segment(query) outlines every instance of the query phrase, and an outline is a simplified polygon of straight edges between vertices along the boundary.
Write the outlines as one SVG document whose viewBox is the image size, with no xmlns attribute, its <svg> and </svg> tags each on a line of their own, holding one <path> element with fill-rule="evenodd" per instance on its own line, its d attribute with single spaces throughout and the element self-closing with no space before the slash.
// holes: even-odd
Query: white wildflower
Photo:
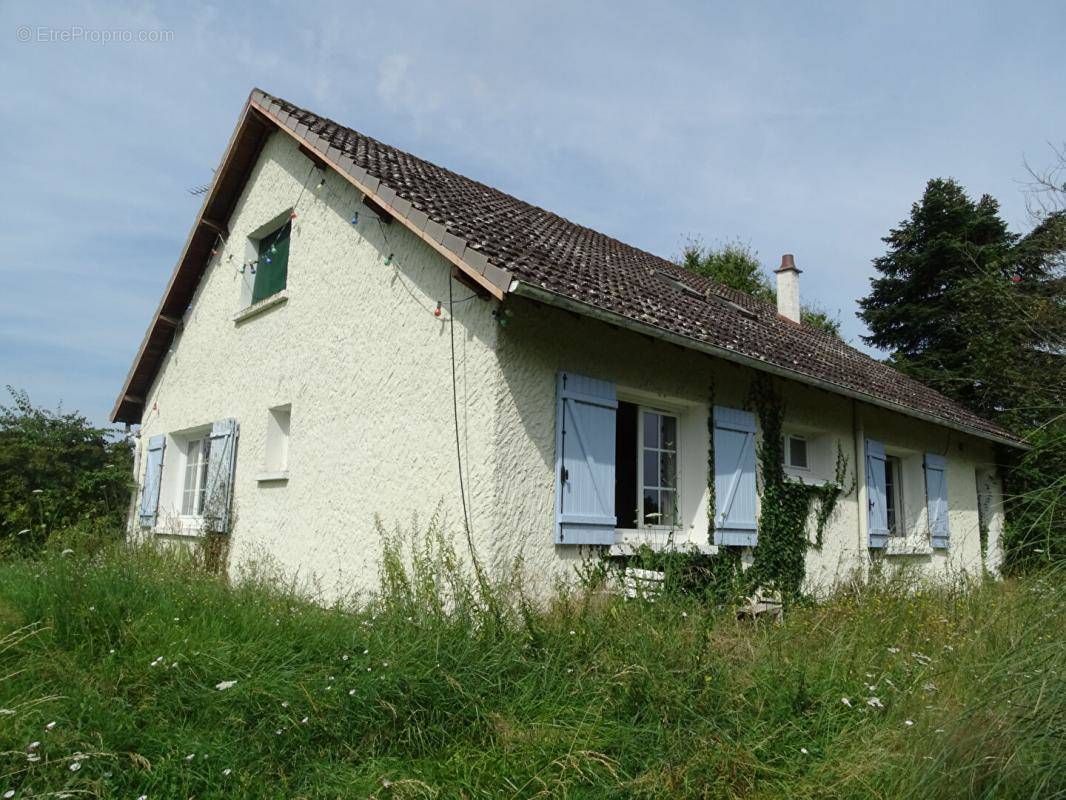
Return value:
<svg viewBox="0 0 1066 800">
<path fill-rule="evenodd" d="M 61 556 L 67 556 L 73 554 L 74 552 L 72 549 L 68 548 L 61 550 Z"/>
<path fill-rule="evenodd" d="M 568 634 L 572 636 L 576 635 L 576 631 L 574 630 L 570 630 Z"/>
<path fill-rule="evenodd" d="M 309 721 L 309 717 L 306 716 L 301 719 L 301 724 L 307 724 Z"/>
<path fill-rule="evenodd" d="M 194 760 L 195 756 L 195 753 L 190 753 L 184 757 L 185 762 L 190 762 Z"/>
<path fill-rule="evenodd" d="M 280 728 L 275 731 L 275 734 L 278 736 L 282 735 L 283 731 L 284 730 Z"/>
<path fill-rule="evenodd" d="M 809 755 L 809 751 L 804 747 L 800 747 L 800 752 L 805 755 Z"/>
<path fill-rule="evenodd" d="M 879 709 L 883 708 L 883 705 L 879 698 L 874 696 L 868 698 L 866 702 L 868 706 Z"/>
<path fill-rule="evenodd" d="M 363 655 L 367 655 L 369 654 L 369 650 L 364 648 Z"/>
<path fill-rule="evenodd" d="M 936 729 L 935 729 L 934 733 L 941 734 L 945 732 L 944 729 L 940 728 Z"/>
<path fill-rule="evenodd" d="M 893 646 L 887 648 L 888 652 L 893 654 L 898 653 L 900 652 L 900 648 Z"/>
<path fill-rule="evenodd" d="M 914 724 L 913 720 L 908 719 L 904 721 L 904 724 L 909 727 L 913 726 Z"/>
<path fill-rule="evenodd" d="M 237 681 L 235 680 L 226 680 L 218 683 L 215 687 L 218 691 L 223 691 L 233 687 Z"/>
<path fill-rule="evenodd" d="M 148 800 L 148 796 L 145 794 L 146 795 L 142 795 L 138 796 L 137 800 Z"/>
<path fill-rule="evenodd" d="M 687 618 L 688 615 L 687 612 L 683 611 L 681 613 L 682 618 Z"/>
<path fill-rule="evenodd" d="M 842 704 L 850 708 L 852 707 L 852 703 L 848 697 L 843 697 L 841 700 Z"/>
<path fill-rule="evenodd" d="M 112 649 L 109 649 L 109 654 L 113 654 L 116 652 L 114 648 L 110 648 Z"/>
<path fill-rule="evenodd" d="M 31 530 L 29 529 L 22 529 L 16 534 L 20 536 L 25 535 L 31 532 Z"/>
<path fill-rule="evenodd" d="M 15 790 L 6 790 L 3 795 L 4 800 L 9 800 L 15 796 Z"/>
<path fill-rule="evenodd" d="M 35 753 L 31 753 L 27 755 L 27 761 L 32 763 L 36 763 L 41 760 L 41 756 Z"/>
<path fill-rule="evenodd" d="M 40 746 L 40 741 L 32 741 L 27 747 L 27 751 L 31 752 L 37 750 Z"/>
<path fill-rule="evenodd" d="M 81 767 L 81 761 L 73 761 L 68 768 L 71 772 L 77 772 Z"/>
<path fill-rule="evenodd" d="M 382 663 L 383 668 L 387 668 L 389 665 L 390 664 L 386 661 Z"/>
<path fill-rule="evenodd" d="M 223 769 L 221 775 L 222 773 L 223 777 L 227 777 L 232 773 L 232 769 L 230 768 L 225 768 L 226 769 Z"/>
<path fill-rule="evenodd" d="M 346 662 L 349 660 L 349 656 L 346 654 L 342 656 L 342 661 Z"/>
<path fill-rule="evenodd" d="M 56 725 L 56 721 L 48 722 L 45 726 L 45 730 L 50 731 L 54 729 Z"/>
<path fill-rule="evenodd" d="M 287 709 L 290 705 L 288 701 L 283 701 L 281 704 L 282 707 Z"/>
<path fill-rule="evenodd" d="M 351 696 L 355 696 L 356 693 L 356 689 L 352 688 L 354 689 L 350 689 L 348 693 L 350 697 Z"/>
</svg>

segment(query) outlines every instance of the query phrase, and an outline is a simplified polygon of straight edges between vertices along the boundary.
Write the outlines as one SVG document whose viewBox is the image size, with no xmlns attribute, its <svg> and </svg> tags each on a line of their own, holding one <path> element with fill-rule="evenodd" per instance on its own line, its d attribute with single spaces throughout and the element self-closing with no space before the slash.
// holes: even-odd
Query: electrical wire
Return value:
<svg viewBox="0 0 1066 800">
<path fill-rule="evenodd" d="M 460 492 L 465 526 L 469 541 L 472 535 L 465 490 L 460 436 L 457 395 L 457 374 L 455 348 L 453 302 L 452 278 L 448 276 L 449 321 L 453 407 L 454 427 Z M 472 542 L 469 543 L 472 550 Z"/>
</svg>

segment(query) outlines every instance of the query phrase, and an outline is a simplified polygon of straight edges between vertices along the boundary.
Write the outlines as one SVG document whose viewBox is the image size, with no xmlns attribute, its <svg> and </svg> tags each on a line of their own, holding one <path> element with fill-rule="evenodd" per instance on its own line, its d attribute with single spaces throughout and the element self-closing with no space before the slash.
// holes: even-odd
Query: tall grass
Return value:
<svg viewBox="0 0 1066 800">
<path fill-rule="evenodd" d="M 263 580 L 227 586 L 179 554 L 132 547 L 0 564 L 0 795 L 148 798 L 195 797 L 562 798 L 812 797 L 1033 798 L 1066 797 L 1066 619 L 1060 573 L 1001 583 L 908 589 L 884 583 L 839 595 L 819 606 L 792 609 L 782 624 L 741 621 L 680 595 L 637 601 L 589 591 L 562 592 L 545 608 L 526 602 L 516 576 L 478 585 L 441 537 L 430 536 L 412 549 L 394 540 L 387 552 L 380 593 L 359 608 L 320 608 Z"/>
</svg>

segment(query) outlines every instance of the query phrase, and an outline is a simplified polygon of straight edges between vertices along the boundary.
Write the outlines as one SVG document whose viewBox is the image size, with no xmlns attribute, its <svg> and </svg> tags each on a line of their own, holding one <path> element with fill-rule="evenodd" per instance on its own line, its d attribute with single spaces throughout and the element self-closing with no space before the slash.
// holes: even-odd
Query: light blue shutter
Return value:
<svg viewBox="0 0 1066 800">
<path fill-rule="evenodd" d="M 949 542 L 948 501 L 946 471 L 946 460 L 939 455 L 928 453 L 924 456 L 925 477 L 927 501 L 927 510 L 932 547 L 937 548 L 948 548 Z"/>
<path fill-rule="evenodd" d="M 142 489 L 139 516 L 139 522 L 142 527 L 154 527 L 156 523 L 159 499 L 164 454 L 166 439 L 165 435 L 159 435 L 150 438 L 145 456 L 146 465 Z"/>
<path fill-rule="evenodd" d="M 615 509 L 615 473 L 617 400 L 614 383 L 569 373 L 559 373 L 557 381 L 557 423 L 556 471 L 557 487 L 556 518 L 556 543 L 613 545 L 616 522 Z"/>
<path fill-rule="evenodd" d="M 205 521 L 205 527 L 209 530 L 220 533 L 228 531 L 236 455 L 238 425 L 235 419 L 226 419 L 212 424 L 209 449 L 203 513 Z"/>
<path fill-rule="evenodd" d="M 886 490 L 886 457 L 883 443 L 872 439 L 865 440 L 868 513 L 868 546 L 872 548 L 882 548 L 886 545 L 889 532 L 888 525 Z"/>
<path fill-rule="evenodd" d="M 753 546 L 757 545 L 755 419 L 754 413 L 715 405 L 714 414 L 715 516 L 714 544 L 719 545 L 744 545 Z"/>
</svg>

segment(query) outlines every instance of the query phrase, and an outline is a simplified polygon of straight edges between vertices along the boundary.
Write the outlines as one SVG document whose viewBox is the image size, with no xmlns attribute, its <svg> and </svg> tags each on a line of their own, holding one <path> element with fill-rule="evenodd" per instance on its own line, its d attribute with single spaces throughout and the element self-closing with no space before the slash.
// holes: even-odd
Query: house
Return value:
<svg viewBox="0 0 1066 800">
<path fill-rule="evenodd" d="M 115 406 L 112 420 L 140 426 L 132 533 L 192 541 L 210 531 L 227 532 L 230 566 L 265 558 L 332 595 L 374 585 L 382 546 L 374 518 L 389 526 L 441 512 L 456 529 L 467 523 L 479 555 L 489 566 L 509 564 L 518 556 L 544 586 L 592 553 L 623 555 L 633 547 L 756 547 L 761 499 L 756 459 L 763 427 L 749 400 L 754 381 L 769 379 L 783 400 L 785 469 L 790 479 L 818 486 L 839 479 L 847 487 L 806 563 L 810 586 L 823 587 L 879 561 L 910 564 L 932 575 L 996 568 L 1001 519 L 996 450 L 1021 444 L 1015 436 L 817 329 L 799 324 L 799 270 L 787 255 L 779 271 L 779 308 L 679 269 L 676 265 L 256 90 L 251 93 Z"/>
</svg>

